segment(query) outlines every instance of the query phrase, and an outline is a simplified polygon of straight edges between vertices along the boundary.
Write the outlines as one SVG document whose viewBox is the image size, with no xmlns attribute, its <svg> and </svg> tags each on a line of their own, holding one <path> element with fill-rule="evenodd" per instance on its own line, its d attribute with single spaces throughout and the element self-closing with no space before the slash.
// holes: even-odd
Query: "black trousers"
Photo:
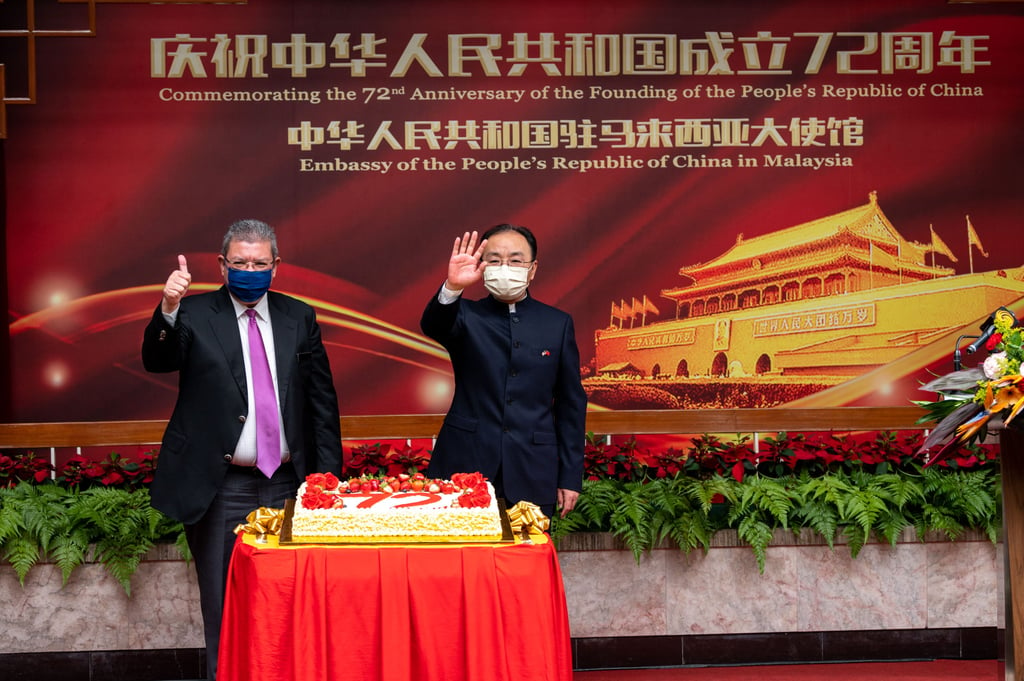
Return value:
<svg viewBox="0 0 1024 681">
<path fill-rule="evenodd" d="M 516 504 L 519 500 L 509 500 L 505 493 L 503 479 L 502 470 L 500 465 L 491 483 L 494 488 L 497 498 L 505 500 L 507 510 Z M 538 503 L 538 508 L 547 518 L 551 519 L 556 509 L 556 503 L 539 505 Z"/>
<path fill-rule="evenodd" d="M 207 678 L 212 681 L 216 678 L 219 639 L 228 568 L 236 536 L 233 531 L 238 524 L 243 524 L 248 514 L 259 507 L 282 508 L 286 500 L 294 497 L 298 487 L 298 481 L 292 465 L 286 462 L 269 479 L 254 467 L 231 466 L 222 487 L 205 514 L 197 523 L 185 526 L 186 537 L 193 556 L 197 573 L 206 647 Z"/>
</svg>

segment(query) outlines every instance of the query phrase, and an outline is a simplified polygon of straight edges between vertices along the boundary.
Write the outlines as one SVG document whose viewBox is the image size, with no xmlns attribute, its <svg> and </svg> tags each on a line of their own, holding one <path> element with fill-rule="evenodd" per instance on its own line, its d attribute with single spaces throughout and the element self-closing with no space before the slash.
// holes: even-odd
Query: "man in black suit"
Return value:
<svg viewBox="0 0 1024 681">
<path fill-rule="evenodd" d="M 233 528 L 258 506 L 278 508 L 295 495 L 299 482 L 312 472 L 341 472 L 341 444 L 338 403 L 328 359 L 313 308 L 293 298 L 268 290 L 280 263 L 275 232 L 268 224 L 255 220 L 241 220 L 228 228 L 218 259 L 225 285 L 216 291 L 185 297 L 191 282 L 185 257 L 178 255 L 179 267 L 168 276 L 161 301 L 143 335 L 142 360 L 148 372 L 179 372 L 179 396 L 164 435 L 151 492 L 152 506 L 183 523 L 197 571 L 206 640 L 208 679 L 215 679 L 221 618 L 228 565 L 235 538 Z M 256 411 L 269 394 L 268 412 Z"/>
<path fill-rule="evenodd" d="M 536 504 L 550 517 L 557 508 L 563 516 L 573 508 L 582 485 L 585 432 L 586 397 L 580 381 L 579 355 L 571 315 L 531 298 L 526 291 L 537 272 L 536 239 L 526 227 L 504 224 L 488 229 L 477 247 L 477 231 L 455 239 L 446 281 L 426 306 L 420 324 L 425 334 L 442 344 L 449 352 L 455 376 L 455 393 L 434 448 L 427 474 L 447 478 L 453 473 L 481 471 L 495 486 L 496 492 L 511 505 L 524 500 Z M 490 295 L 480 300 L 464 300 L 463 290 L 482 279 Z"/>
</svg>

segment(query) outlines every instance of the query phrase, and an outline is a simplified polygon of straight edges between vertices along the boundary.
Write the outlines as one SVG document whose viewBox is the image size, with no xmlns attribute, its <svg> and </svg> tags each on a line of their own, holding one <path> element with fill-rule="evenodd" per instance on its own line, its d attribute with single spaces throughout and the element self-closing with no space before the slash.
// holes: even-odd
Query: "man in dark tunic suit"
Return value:
<svg viewBox="0 0 1024 681">
<path fill-rule="evenodd" d="M 510 506 L 522 500 L 535 503 L 550 517 L 557 508 L 563 516 L 573 508 L 582 485 L 585 432 L 586 397 L 580 381 L 579 355 L 571 315 L 529 297 L 527 289 L 537 272 L 536 239 L 526 227 L 504 224 L 488 229 L 477 246 L 477 231 L 455 239 L 445 283 L 429 302 L 420 321 L 425 334 L 442 344 L 450 354 L 455 378 L 455 394 L 435 444 L 427 474 L 445 478 L 456 472 L 481 472 L 495 485 L 496 491 Z M 464 300 L 463 290 L 482 279 L 489 295 L 479 300 Z"/>
</svg>

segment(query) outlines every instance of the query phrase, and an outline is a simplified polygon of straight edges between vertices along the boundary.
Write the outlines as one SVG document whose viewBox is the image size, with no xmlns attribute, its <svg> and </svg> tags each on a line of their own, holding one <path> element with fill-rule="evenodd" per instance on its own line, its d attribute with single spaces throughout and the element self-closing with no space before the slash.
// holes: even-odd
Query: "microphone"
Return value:
<svg viewBox="0 0 1024 681">
<path fill-rule="evenodd" d="M 987 342 L 996 331 L 995 322 L 998 318 L 1001 321 L 1009 321 L 1011 326 L 1017 325 L 1017 320 L 1011 311 L 1004 307 L 999 307 L 980 327 L 982 332 L 980 336 L 966 348 L 966 354 L 972 354 L 975 352 Z"/>
<path fill-rule="evenodd" d="M 954 371 L 960 371 L 962 368 L 962 352 L 960 346 L 962 342 L 965 338 L 978 338 L 978 336 L 963 334 L 957 338 L 954 351 L 953 358 Z"/>
</svg>

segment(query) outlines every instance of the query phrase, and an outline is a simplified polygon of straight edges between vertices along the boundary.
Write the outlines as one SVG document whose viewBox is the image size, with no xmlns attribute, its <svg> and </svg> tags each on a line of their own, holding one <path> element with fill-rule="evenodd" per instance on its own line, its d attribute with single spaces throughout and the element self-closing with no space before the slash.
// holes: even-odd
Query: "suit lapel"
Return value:
<svg viewBox="0 0 1024 681">
<path fill-rule="evenodd" d="M 233 306 L 226 288 L 221 288 L 218 295 L 213 297 L 212 312 L 210 319 L 210 326 L 221 347 L 226 359 L 229 368 L 244 401 L 247 395 L 245 368 L 238 322 Z"/>
<path fill-rule="evenodd" d="M 271 325 L 273 330 L 278 384 L 279 402 L 282 413 L 285 413 L 285 402 L 292 377 L 292 370 L 296 364 L 292 359 L 297 351 L 297 323 L 289 314 L 288 308 L 284 305 L 279 297 L 270 292 L 268 296 L 268 306 L 270 310 Z"/>
</svg>

